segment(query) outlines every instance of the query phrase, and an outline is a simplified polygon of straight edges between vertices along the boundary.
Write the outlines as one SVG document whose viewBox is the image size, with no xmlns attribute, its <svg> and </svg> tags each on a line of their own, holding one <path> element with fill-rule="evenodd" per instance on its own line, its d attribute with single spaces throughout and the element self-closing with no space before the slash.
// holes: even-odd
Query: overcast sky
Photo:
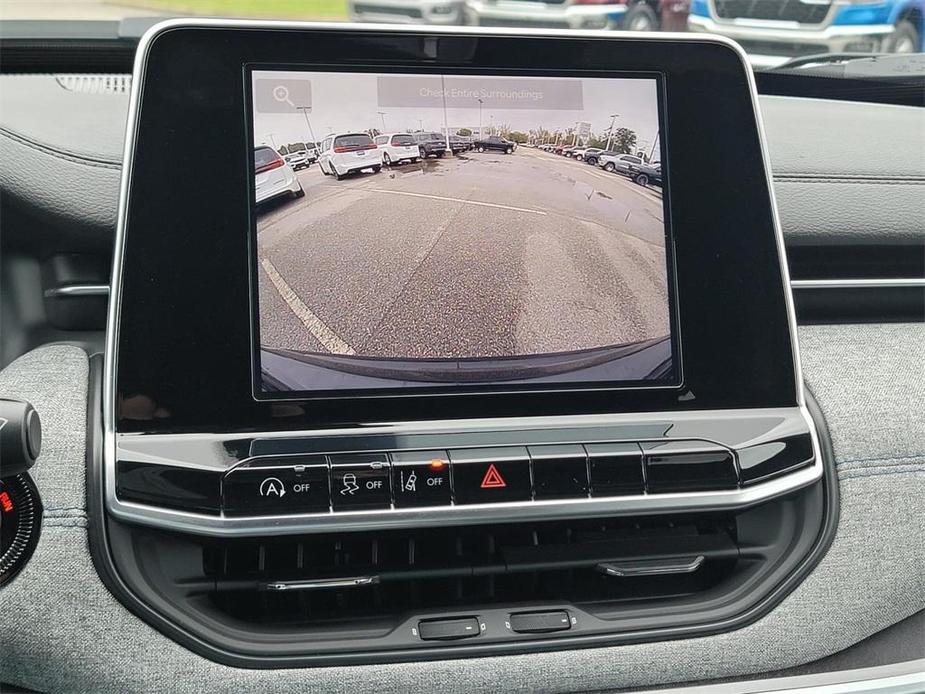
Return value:
<svg viewBox="0 0 925 694">
<path fill-rule="evenodd" d="M 262 71 L 253 73 L 255 144 L 281 144 L 311 140 L 305 118 L 307 114 L 317 141 L 332 132 L 356 132 L 376 128 L 388 132 L 402 132 L 421 129 L 439 131 L 444 127 L 443 97 L 447 96 L 446 121 L 450 128 L 466 127 L 476 130 L 479 125 L 478 97 L 482 96 L 481 122 L 486 134 L 491 123 L 526 132 L 541 126 L 551 130 L 573 128 L 578 121 L 590 121 L 593 134 L 602 134 L 611 124 L 611 114 L 617 113 L 616 126 L 635 130 L 641 146 L 651 145 L 658 128 L 656 81 L 649 79 L 494 77 L 448 77 L 443 80 L 432 75 L 384 75 L 368 74 Z"/>
</svg>

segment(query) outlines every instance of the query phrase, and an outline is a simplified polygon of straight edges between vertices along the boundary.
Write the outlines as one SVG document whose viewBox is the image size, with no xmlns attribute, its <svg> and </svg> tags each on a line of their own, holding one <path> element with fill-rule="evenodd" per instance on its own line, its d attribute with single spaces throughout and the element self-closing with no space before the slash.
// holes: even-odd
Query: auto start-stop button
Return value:
<svg viewBox="0 0 925 694">
<path fill-rule="evenodd" d="M 273 458 L 271 463 L 237 468 L 226 475 L 223 484 L 223 510 L 228 515 L 275 515 L 326 512 L 330 510 L 330 504 L 327 461 L 324 456 L 304 456 L 292 458 Z"/>
</svg>

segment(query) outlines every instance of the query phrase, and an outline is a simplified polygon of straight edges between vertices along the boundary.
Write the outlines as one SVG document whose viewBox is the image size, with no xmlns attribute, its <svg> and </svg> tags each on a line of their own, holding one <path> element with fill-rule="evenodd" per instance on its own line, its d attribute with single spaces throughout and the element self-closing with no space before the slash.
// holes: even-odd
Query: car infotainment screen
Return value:
<svg viewBox="0 0 925 694">
<path fill-rule="evenodd" d="M 661 81 L 654 74 L 599 78 L 251 70 L 250 74 L 253 150 L 253 287 L 256 396 L 269 398 L 340 391 L 378 391 L 404 388 L 671 387 L 680 384 L 670 243 L 661 154 L 666 150 L 661 115 Z"/>
</svg>

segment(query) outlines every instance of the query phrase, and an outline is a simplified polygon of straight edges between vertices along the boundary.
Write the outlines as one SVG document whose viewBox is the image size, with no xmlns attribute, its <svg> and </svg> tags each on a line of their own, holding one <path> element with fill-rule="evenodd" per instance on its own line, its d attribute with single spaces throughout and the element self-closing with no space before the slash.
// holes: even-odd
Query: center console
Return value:
<svg viewBox="0 0 925 694">
<path fill-rule="evenodd" d="M 736 628 L 763 615 L 788 593 L 823 552 L 833 529 L 835 509 L 827 440 L 800 378 L 791 302 L 750 70 L 735 45 L 704 36 L 635 37 L 603 32 L 557 34 L 177 21 L 153 29 L 140 46 L 134 79 L 105 367 L 100 394 L 102 427 L 90 485 L 99 503 L 93 556 L 109 587 L 126 606 L 177 641 L 215 660 L 257 668 L 501 653 L 672 637 Z"/>
</svg>

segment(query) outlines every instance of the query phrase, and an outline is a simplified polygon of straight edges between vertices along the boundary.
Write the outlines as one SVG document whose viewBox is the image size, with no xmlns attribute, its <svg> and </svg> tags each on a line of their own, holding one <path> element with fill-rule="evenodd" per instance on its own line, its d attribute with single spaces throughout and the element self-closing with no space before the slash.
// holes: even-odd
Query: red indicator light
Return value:
<svg viewBox="0 0 925 694">
<path fill-rule="evenodd" d="M 480 485 L 482 489 L 501 488 L 506 487 L 506 483 L 494 464 L 491 464 L 488 469 Z"/>
<path fill-rule="evenodd" d="M 431 460 L 429 465 L 431 469 L 435 470 L 439 470 L 446 466 L 446 462 L 440 458 Z"/>
<path fill-rule="evenodd" d="M 4 512 L 13 512 L 14 506 L 12 500 L 7 492 L 3 491 L 4 492 L 0 492 L 0 503 Z"/>
</svg>

